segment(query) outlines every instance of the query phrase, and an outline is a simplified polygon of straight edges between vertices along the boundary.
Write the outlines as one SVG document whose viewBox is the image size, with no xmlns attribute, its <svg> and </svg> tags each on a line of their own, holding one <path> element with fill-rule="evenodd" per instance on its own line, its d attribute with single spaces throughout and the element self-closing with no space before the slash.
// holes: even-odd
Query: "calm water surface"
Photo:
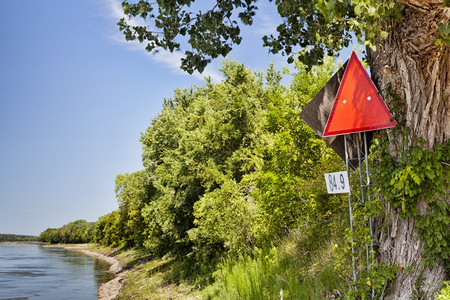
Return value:
<svg viewBox="0 0 450 300">
<path fill-rule="evenodd" d="M 47 300 L 68 299 L 86 300 L 93 299 L 97 299 L 96 293 L 99 285 L 111 279 L 113 274 L 108 273 L 109 265 L 103 261 L 92 257 L 87 256 L 75 251 L 57 248 L 48 248 L 37 245 L 4 245 L 0 244 L 0 300 L 11 299 L 19 300 L 32 299 L 43 299 Z"/>
</svg>

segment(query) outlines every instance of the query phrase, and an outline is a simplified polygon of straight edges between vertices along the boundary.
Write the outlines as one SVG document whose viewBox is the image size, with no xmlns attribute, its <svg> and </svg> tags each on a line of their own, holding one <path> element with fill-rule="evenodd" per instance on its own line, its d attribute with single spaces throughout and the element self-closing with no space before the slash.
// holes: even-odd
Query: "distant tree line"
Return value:
<svg viewBox="0 0 450 300">
<path fill-rule="evenodd" d="M 60 228 L 49 228 L 42 232 L 39 236 L 39 241 L 51 244 L 64 243 L 90 243 L 93 239 L 93 235 L 95 226 L 95 222 L 88 222 L 84 220 L 77 220 L 69 223 Z"/>
<path fill-rule="evenodd" d="M 6 234 L 0 234 L 0 242 L 36 242 L 38 241 L 38 237 L 37 236 L 27 235 Z"/>
</svg>

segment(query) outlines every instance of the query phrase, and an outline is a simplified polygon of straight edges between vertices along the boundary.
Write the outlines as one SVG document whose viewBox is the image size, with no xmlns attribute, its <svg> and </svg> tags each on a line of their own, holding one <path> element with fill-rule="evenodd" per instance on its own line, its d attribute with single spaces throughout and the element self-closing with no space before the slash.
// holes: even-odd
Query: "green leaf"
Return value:
<svg viewBox="0 0 450 300">
<path fill-rule="evenodd" d="M 440 25 L 439 23 L 438 29 L 443 36 L 449 36 L 450 34 L 450 25 L 449 23 L 443 24 L 445 23 L 441 23 Z"/>
<path fill-rule="evenodd" d="M 417 185 L 420 185 L 421 181 L 421 180 L 417 174 L 413 173 L 411 173 L 411 176 L 414 181 Z"/>
<path fill-rule="evenodd" d="M 440 199 L 436 200 L 437 205 L 442 209 L 445 210 L 449 209 L 448 208 L 448 204 L 443 200 Z"/>
</svg>

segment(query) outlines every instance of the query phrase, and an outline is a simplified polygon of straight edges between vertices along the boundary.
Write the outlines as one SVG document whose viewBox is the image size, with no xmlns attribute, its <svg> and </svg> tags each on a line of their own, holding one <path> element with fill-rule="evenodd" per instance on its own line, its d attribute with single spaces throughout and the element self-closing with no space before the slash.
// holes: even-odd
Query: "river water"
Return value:
<svg viewBox="0 0 450 300">
<path fill-rule="evenodd" d="M 111 279 L 113 275 L 108 272 L 109 265 L 105 262 L 78 252 L 59 248 L 49 248 L 38 245 L 8 245 L 0 244 L 0 300 L 23 300 L 27 299 L 46 300 L 82 300 L 97 299 L 96 293 L 99 286 L 103 283 Z"/>
</svg>

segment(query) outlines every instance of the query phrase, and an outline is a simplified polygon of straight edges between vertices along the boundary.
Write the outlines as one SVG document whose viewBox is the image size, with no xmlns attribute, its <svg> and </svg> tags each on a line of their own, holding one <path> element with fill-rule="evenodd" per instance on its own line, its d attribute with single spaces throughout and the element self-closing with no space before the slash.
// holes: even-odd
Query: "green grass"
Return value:
<svg viewBox="0 0 450 300">
<path fill-rule="evenodd" d="M 221 264 L 220 268 L 215 274 L 216 282 L 203 291 L 204 299 L 280 299 L 281 290 L 285 299 L 325 299 L 333 294 L 342 294 L 345 289 L 345 282 L 341 281 L 338 274 L 334 271 L 332 259 L 331 242 L 319 246 L 305 244 L 305 239 L 298 233 L 293 233 L 289 238 L 282 242 L 279 246 L 268 251 L 259 251 L 253 256 L 242 257 L 237 260 L 227 259 Z"/>
<path fill-rule="evenodd" d="M 127 273 L 118 299 L 230 299 L 251 300 L 268 299 L 280 299 L 281 290 L 285 300 L 292 299 L 329 299 L 344 293 L 347 287 L 346 283 L 340 279 L 339 274 L 333 269 L 332 240 L 312 239 L 299 230 L 291 233 L 288 237 L 277 243 L 276 247 L 266 250 L 257 250 L 250 256 L 242 256 L 236 259 L 224 259 L 219 265 L 213 276 L 215 280 L 214 284 L 204 286 L 205 281 L 200 285 L 201 279 L 182 276 L 182 273 L 193 273 L 188 264 L 168 257 L 153 259 L 143 250 L 121 250 L 105 247 L 94 250 L 109 254 L 113 253 L 130 269 Z"/>
<path fill-rule="evenodd" d="M 125 281 L 117 299 L 187 299 L 201 299 L 199 291 L 195 290 L 193 286 L 187 281 L 183 281 L 175 283 L 167 279 L 172 276 L 171 275 L 173 268 L 172 260 L 165 258 L 161 259 L 153 260 L 137 264 L 126 274 Z"/>
</svg>

